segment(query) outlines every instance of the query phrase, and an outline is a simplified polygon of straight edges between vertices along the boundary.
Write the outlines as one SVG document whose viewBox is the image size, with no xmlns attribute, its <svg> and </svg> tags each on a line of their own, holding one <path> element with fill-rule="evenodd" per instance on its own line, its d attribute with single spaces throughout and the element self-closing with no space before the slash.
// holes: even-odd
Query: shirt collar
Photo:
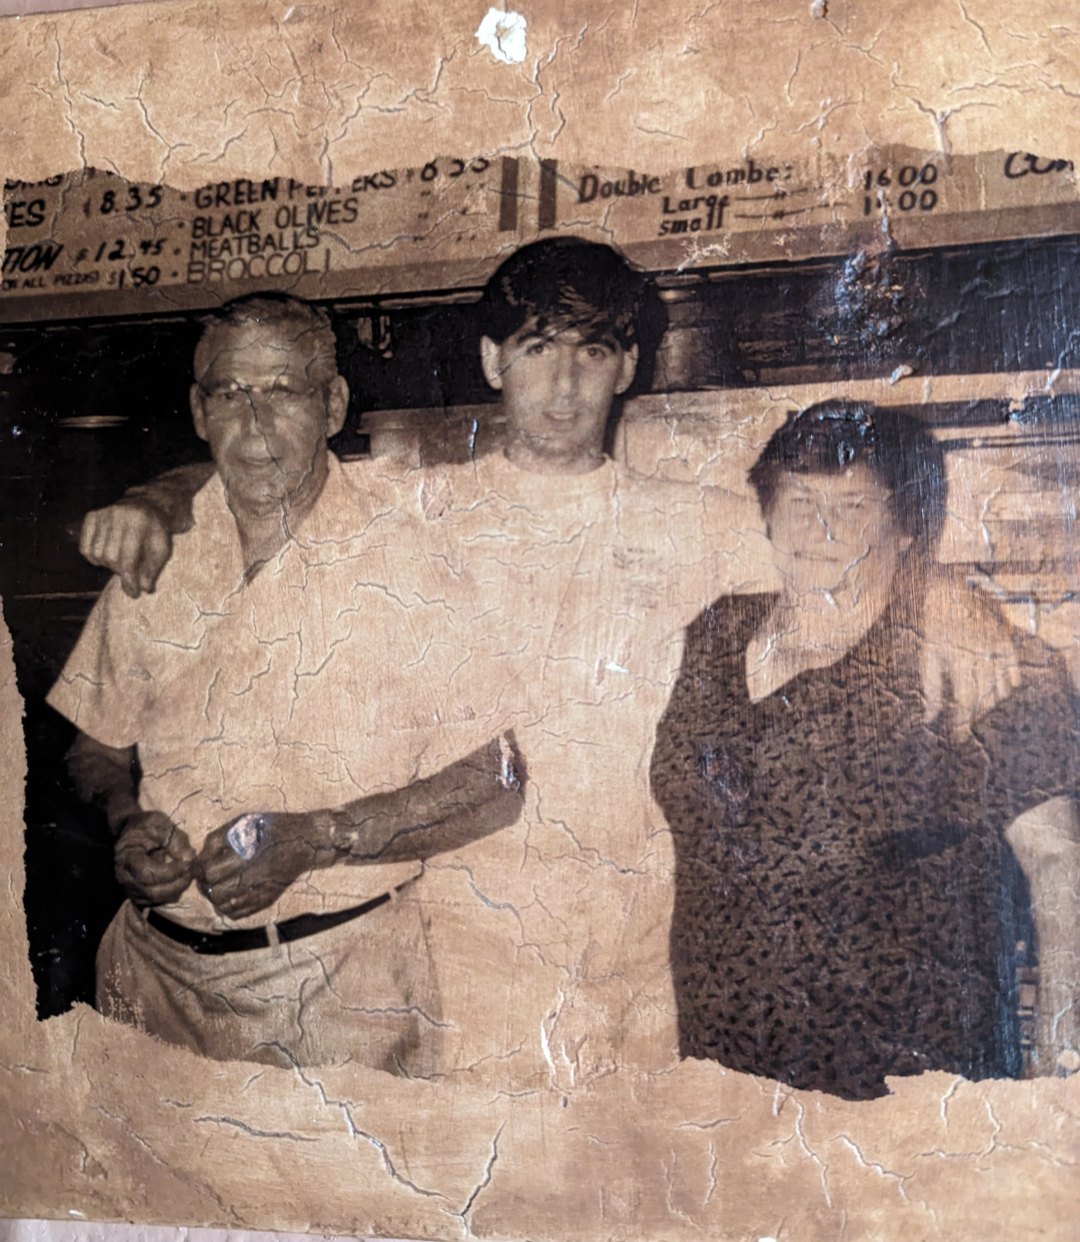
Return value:
<svg viewBox="0 0 1080 1242">
<path fill-rule="evenodd" d="M 349 483 L 335 454 L 328 452 L 328 472 L 323 487 L 312 508 L 279 554 L 279 558 L 298 552 L 303 555 L 322 545 L 345 542 L 360 534 L 362 523 L 362 499 L 357 488 Z M 215 559 L 221 569 L 226 569 L 225 558 L 242 574 L 240 542 L 235 519 L 227 504 L 224 483 L 216 471 L 194 497 L 192 510 L 195 527 L 220 550 Z"/>
</svg>

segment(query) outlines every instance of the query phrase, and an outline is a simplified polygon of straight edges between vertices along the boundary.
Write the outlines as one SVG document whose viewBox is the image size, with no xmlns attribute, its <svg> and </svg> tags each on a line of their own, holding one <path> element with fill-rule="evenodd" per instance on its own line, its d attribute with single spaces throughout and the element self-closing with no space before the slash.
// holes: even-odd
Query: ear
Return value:
<svg viewBox="0 0 1080 1242">
<path fill-rule="evenodd" d="M 639 349 L 636 342 L 630 348 L 623 353 L 621 368 L 614 392 L 619 396 L 626 391 L 632 383 L 636 374 L 639 355 Z"/>
<path fill-rule="evenodd" d="M 490 387 L 501 392 L 503 386 L 502 347 L 488 336 L 482 336 L 480 343 L 481 363 L 485 378 Z"/>
<path fill-rule="evenodd" d="M 204 441 L 208 441 L 207 419 L 202 392 L 198 384 L 192 384 L 189 390 L 189 402 L 193 420 L 194 428 L 198 437 Z"/>
<path fill-rule="evenodd" d="M 327 439 L 331 438 L 340 432 L 344 426 L 347 417 L 349 398 L 349 389 L 346 380 L 339 373 L 329 384 L 327 390 Z"/>
</svg>

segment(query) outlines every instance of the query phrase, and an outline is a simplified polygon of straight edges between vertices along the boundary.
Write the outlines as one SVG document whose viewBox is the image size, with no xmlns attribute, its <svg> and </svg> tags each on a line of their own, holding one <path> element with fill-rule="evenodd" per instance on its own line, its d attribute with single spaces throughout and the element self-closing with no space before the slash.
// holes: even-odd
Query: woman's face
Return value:
<svg viewBox="0 0 1080 1242">
<path fill-rule="evenodd" d="M 891 491 L 861 462 L 838 474 L 781 474 L 767 520 L 775 561 L 788 593 L 797 597 L 826 596 L 830 602 L 854 604 L 865 597 L 876 601 L 888 592 L 902 556 L 913 541 L 897 526 Z"/>
</svg>

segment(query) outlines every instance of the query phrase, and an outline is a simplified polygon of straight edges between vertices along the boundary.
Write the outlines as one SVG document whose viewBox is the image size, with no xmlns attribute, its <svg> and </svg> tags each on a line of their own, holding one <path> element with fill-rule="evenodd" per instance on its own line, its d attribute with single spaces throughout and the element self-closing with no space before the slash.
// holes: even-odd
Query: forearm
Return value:
<svg viewBox="0 0 1080 1242">
<path fill-rule="evenodd" d="M 359 865 L 424 859 L 465 846 L 516 822 L 522 807 L 521 776 L 506 743 L 499 738 L 432 776 L 392 792 L 359 799 L 337 810 L 316 813 L 315 823 L 324 861 Z"/>
<path fill-rule="evenodd" d="M 507 738 L 499 738 L 432 776 L 395 791 L 359 799 L 341 808 L 300 813 L 251 813 L 214 830 L 205 841 L 199 856 L 201 889 L 219 911 L 235 919 L 266 908 L 301 875 L 337 864 L 358 865 L 421 860 L 475 841 L 513 823 L 521 813 L 523 776 Z"/>
<path fill-rule="evenodd" d="M 136 769 L 136 753 L 134 747 L 119 749 L 106 746 L 81 731 L 67 756 L 68 769 L 80 797 L 103 811 L 113 832 L 118 834 L 129 816 L 139 809 Z"/>
<path fill-rule="evenodd" d="M 978 584 L 970 565 L 933 560 L 922 567 L 923 583 L 923 620 L 932 639 L 953 644 L 961 640 L 968 644 L 986 644 L 989 631 L 989 650 L 997 650 L 1000 635 L 1010 633 L 1012 629 L 997 599 Z M 975 633 L 964 633 L 967 628 L 973 628 Z"/>
<path fill-rule="evenodd" d="M 172 535 L 181 534 L 190 529 L 193 523 L 193 498 L 213 474 L 215 468 L 212 462 L 200 462 L 177 467 L 144 484 L 134 486 L 124 493 L 123 500 L 137 502 L 154 510 Z"/>
<path fill-rule="evenodd" d="M 1046 802 L 1017 818 L 1006 830 L 1006 836 L 1024 872 L 1029 888 L 1038 949 L 1039 973 L 1036 1031 L 1039 1073 L 1053 1072 L 1057 1056 L 1066 1051 L 1076 1052 L 1080 1045 L 1080 824 L 1075 799 L 1062 797 Z"/>
<path fill-rule="evenodd" d="M 920 626 L 920 673 L 925 704 L 924 719 L 931 723 L 945 711 L 951 732 L 959 741 L 968 738 L 973 724 L 1014 692 L 1022 681 L 1017 631 L 1010 625 L 996 601 L 968 580 L 967 571 L 961 567 L 936 565 L 928 568 L 923 582 Z"/>
</svg>

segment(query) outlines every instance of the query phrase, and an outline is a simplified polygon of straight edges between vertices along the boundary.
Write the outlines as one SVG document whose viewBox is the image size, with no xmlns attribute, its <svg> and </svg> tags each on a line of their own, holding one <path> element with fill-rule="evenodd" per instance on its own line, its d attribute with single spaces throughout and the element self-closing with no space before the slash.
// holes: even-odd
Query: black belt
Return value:
<svg viewBox="0 0 1080 1242">
<path fill-rule="evenodd" d="M 149 924 L 169 938 L 201 954 L 220 955 L 266 948 L 275 943 L 268 926 L 230 930 L 221 933 L 203 932 L 176 923 L 151 908 L 146 915 Z M 270 926 L 275 929 L 277 942 L 296 941 L 340 925 L 359 917 L 390 901 L 392 894 L 386 893 L 357 906 L 325 914 L 304 914 Z"/>
</svg>

